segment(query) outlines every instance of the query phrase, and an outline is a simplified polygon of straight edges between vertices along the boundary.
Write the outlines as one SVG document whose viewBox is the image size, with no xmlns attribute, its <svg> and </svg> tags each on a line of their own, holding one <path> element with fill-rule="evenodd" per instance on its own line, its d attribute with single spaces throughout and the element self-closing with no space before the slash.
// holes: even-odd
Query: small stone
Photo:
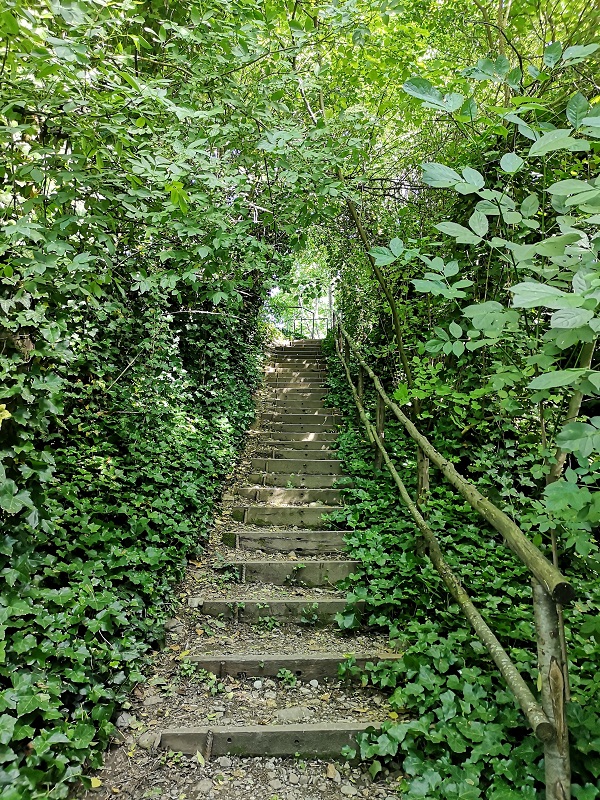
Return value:
<svg viewBox="0 0 600 800">
<path fill-rule="evenodd" d="M 288 782 L 292 785 L 298 785 L 300 780 L 298 776 L 294 773 L 290 773 L 288 777 Z"/>
<path fill-rule="evenodd" d="M 211 791 L 213 787 L 213 783 L 211 779 L 206 778 L 197 783 L 194 789 L 197 795 L 203 795 L 207 794 Z"/>
<path fill-rule="evenodd" d="M 263 683 L 261 680 L 257 680 L 253 683 L 253 687 L 258 690 L 262 689 L 263 685 Z"/>
<path fill-rule="evenodd" d="M 138 746 L 143 749 L 147 750 L 151 750 L 157 748 L 160 742 L 161 736 L 160 732 L 154 731 L 147 731 L 140 736 L 137 741 Z"/>
<path fill-rule="evenodd" d="M 337 783 L 341 783 L 341 776 L 334 764 L 331 763 L 327 765 L 327 769 L 326 774 L 327 778 Z"/>
<path fill-rule="evenodd" d="M 303 786 L 307 786 L 310 782 L 310 780 L 309 776 L 305 775 L 301 775 L 299 778 L 299 785 Z"/>
<path fill-rule="evenodd" d="M 265 696 L 267 699 L 274 700 L 277 698 L 277 693 L 274 691 L 270 690 L 265 692 Z"/>
<path fill-rule="evenodd" d="M 318 688 L 319 686 L 319 682 L 315 679 L 314 679 L 309 682 L 309 686 L 313 687 L 314 688 Z"/>
<path fill-rule="evenodd" d="M 272 779 L 274 780 L 269 781 L 269 786 L 272 790 L 276 791 L 282 788 L 283 784 L 281 780 L 277 779 Z"/>
<path fill-rule="evenodd" d="M 287 723 L 300 722 L 314 716 L 314 712 L 310 709 L 304 706 L 293 706 L 284 709 L 280 709 L 275 715 L 276 719 L 280 722 Z"/>
<path fill-rule="evenodd" d="M 217 764 L 222 768 L 226 769 L 231 767 L 232 765 L 232 760 L 225 756 L 221 757 L 217 759 Z"/>
<path fill-rule="evenodd" d="M 341 794 L 351 797 L 358 795 L 358 790 L 353 786 L 349 784 L 343 784 L 340 789 Z"/>
<path fill-rule="evenodd" d="M 170 631 L 182 627 L 182 623 L 179 619 L 175 618 L 171 618 L 166 621 L 164 625 L 166 631 Z"/>
<path fill-rule="evenodd" d="M 124 729 L 129 727 L 132 721 L 134 721 L 135 717 L 123 711 L 116 719 L 116 726 L 119 728 Z"/>
<path fill-rule="evenodd" d="M 143 702 L 144 707 L 151 707 L 160 704 L 162 701 L 162 697 L 158 695 L 152 695 L 147 697 Z"/>
<path fill-rule="evenodd" d="M 276 688 L 277 684 L 272 679 L 268 679 L 264 681 L 265 688 L 266 687 L 272 689 Z"/>
</svg>

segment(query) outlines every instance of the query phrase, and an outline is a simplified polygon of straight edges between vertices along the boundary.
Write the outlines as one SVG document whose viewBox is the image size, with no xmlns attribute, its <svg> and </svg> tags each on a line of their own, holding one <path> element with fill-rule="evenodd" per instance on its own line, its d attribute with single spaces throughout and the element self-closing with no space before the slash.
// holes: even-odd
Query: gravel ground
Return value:
<svg viewBox="0 0 600 800">
<path fill-rule="evenodd" d="M 117 798 L 121 800 L 200 800 L 204 798 L 226 800 L 340 800 L 351 797 L 373 800 L 398 800 L 397 788 L 400 773 L 386 770 L 373 782 L 369 774 L 360 768 L 354 768 L 346 763 L 311 760 L 271 758 L 245 758 L 224 756 L 203 764 L 195 757 L 184 757 L 179 754 L 121 748 L 109 753 L 104 771 L 98 773 L 102 784 L 97 790 L 79 794 L 80 800 L 105 800 Z"/>
</svg>

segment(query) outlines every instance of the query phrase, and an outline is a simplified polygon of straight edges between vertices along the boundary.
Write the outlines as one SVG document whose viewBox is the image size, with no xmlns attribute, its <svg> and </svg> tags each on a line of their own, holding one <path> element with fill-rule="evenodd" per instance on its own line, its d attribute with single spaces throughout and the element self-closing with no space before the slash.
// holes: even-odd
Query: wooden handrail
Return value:
<svg viewBox="0 0 600 800">
<path fill-rule="evenodd" d="M 360 416 L 370 440 L 374 441 L 398 489 L 402 499 L 414 520 L 425 541 L 429 557 L 451 595 L 452 595 L 484 645 L 515 697 L 537 737 L 544 742 L 552 740 L 556 734 L 556 730 L 497 638 L 474 605 L 459 579 L 444 559 L 439 542 L 410 496 L 386 450 L 378 432 L 367 417 L 359 395 L 353 383 L 349 367 L 343 356 L 338 341 L 336 347 L 341 361 Z"/>
<path fill-rule="evenodd" d="M 516 523 L 505 513 L 498 508 L 477 489 L 475 485 L 466 480 L 446 458 L 436 450 L 426 437 L 420 433 L 412 421 L 406 416 L 395 402 L 389 398 L 377 376 L 366 363 L 362 357 L 358 348 L 340 322 L 338 322 L 340 331 L 361 366 L 373 381 L 376 390 L 384 403 L 402 424 L 408 434 L 417 444 L 434 465 L 439 469 L 447 480 L 484 519 L 502 535 L 507 545 L 528 568 L 542 585 L 555 602 L 565 605 L 574 599 L 575 593 L 571 583 L 562 574 L 525 535 Z M 340 358 L 344 361 L 340 347 Z"/>
</svg>

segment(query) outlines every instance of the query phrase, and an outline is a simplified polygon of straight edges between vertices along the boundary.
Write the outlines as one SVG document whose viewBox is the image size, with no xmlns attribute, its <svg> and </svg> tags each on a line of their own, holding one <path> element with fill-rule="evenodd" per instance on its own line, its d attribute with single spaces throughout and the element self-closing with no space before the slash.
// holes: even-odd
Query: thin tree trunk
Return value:
<svg viewBox="0 0 600 800">
<path fill-rule="evenodd" d="M 533 579 L 534 614 L 537 638 L 538 666 L 541 679 L 541 696 L 542 706 L 549 720 L 554 724 L 556 735 L 553 739 L 544 742 L 544 756 L 546 791 L 546 800 L 568 800 L 571 796 L 571 782 L 568 731 L 566 716 L 565 677 L 565 668 L 559 634 L 559 623 L 555 603 L 537 580 Z"/>
</svg>

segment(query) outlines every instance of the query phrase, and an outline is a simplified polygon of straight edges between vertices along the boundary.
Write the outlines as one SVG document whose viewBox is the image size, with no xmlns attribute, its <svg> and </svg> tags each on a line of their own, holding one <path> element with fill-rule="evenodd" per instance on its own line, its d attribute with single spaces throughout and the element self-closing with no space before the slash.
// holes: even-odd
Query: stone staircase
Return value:
<svg viewBox="0 0 600 800">
<path fill-rule="evenodd" d="M 264 618 L 300 626 L 309 614 L 314 625 L 329 625 L 346 604 L 343 594 L 337 590 L 337 583 L 351 573 L 357 564 L 344 555 L 344 530 L 330 530 L 321 518 L 342 503 L 340 491 L 335 488 L 342 471 L 334 449 L 337 413 L 324 406 L 326 373 L 320 340 L 306 340 L 272 350 L 272 360 L 266 371 L 267 397 L 260 422 L 260 434 L 247 484 L 238 488 L 223 543 L 228 547 L 226 565 L 237 582 L 228 587 L 226 597 L 195 595 L 188 597 L 188 607 L 207 618 L 215 618 L 230 625 L 254 624 Z M 202 753 L 206 759 L 222 755 L 338 757 L 342 748 L 370 724 L 355 719 L 326 722 L 304 722 L 293 724 L 189 726 L 162 730 L 161 747 L 186 754 Z M 290 636 L 282 640 L 280 653 L 260 652 L 260 640 L 251 652 L 199 653 L 190 657 L 198 666 L 223 678 L 275 678 L 284 669 L 303 682 L 336 679 L 339 665 L 353 649 L 351 637 L 345 640 L 343 651 L 297 652 Z M 357 663 L 398 658 L 397 654 L 386 652 L 354 653 Z M 302 586 L 301 597 L 293 588 Z M 271 587 L 263 596 L 263 587 Z"/>
</svg>

